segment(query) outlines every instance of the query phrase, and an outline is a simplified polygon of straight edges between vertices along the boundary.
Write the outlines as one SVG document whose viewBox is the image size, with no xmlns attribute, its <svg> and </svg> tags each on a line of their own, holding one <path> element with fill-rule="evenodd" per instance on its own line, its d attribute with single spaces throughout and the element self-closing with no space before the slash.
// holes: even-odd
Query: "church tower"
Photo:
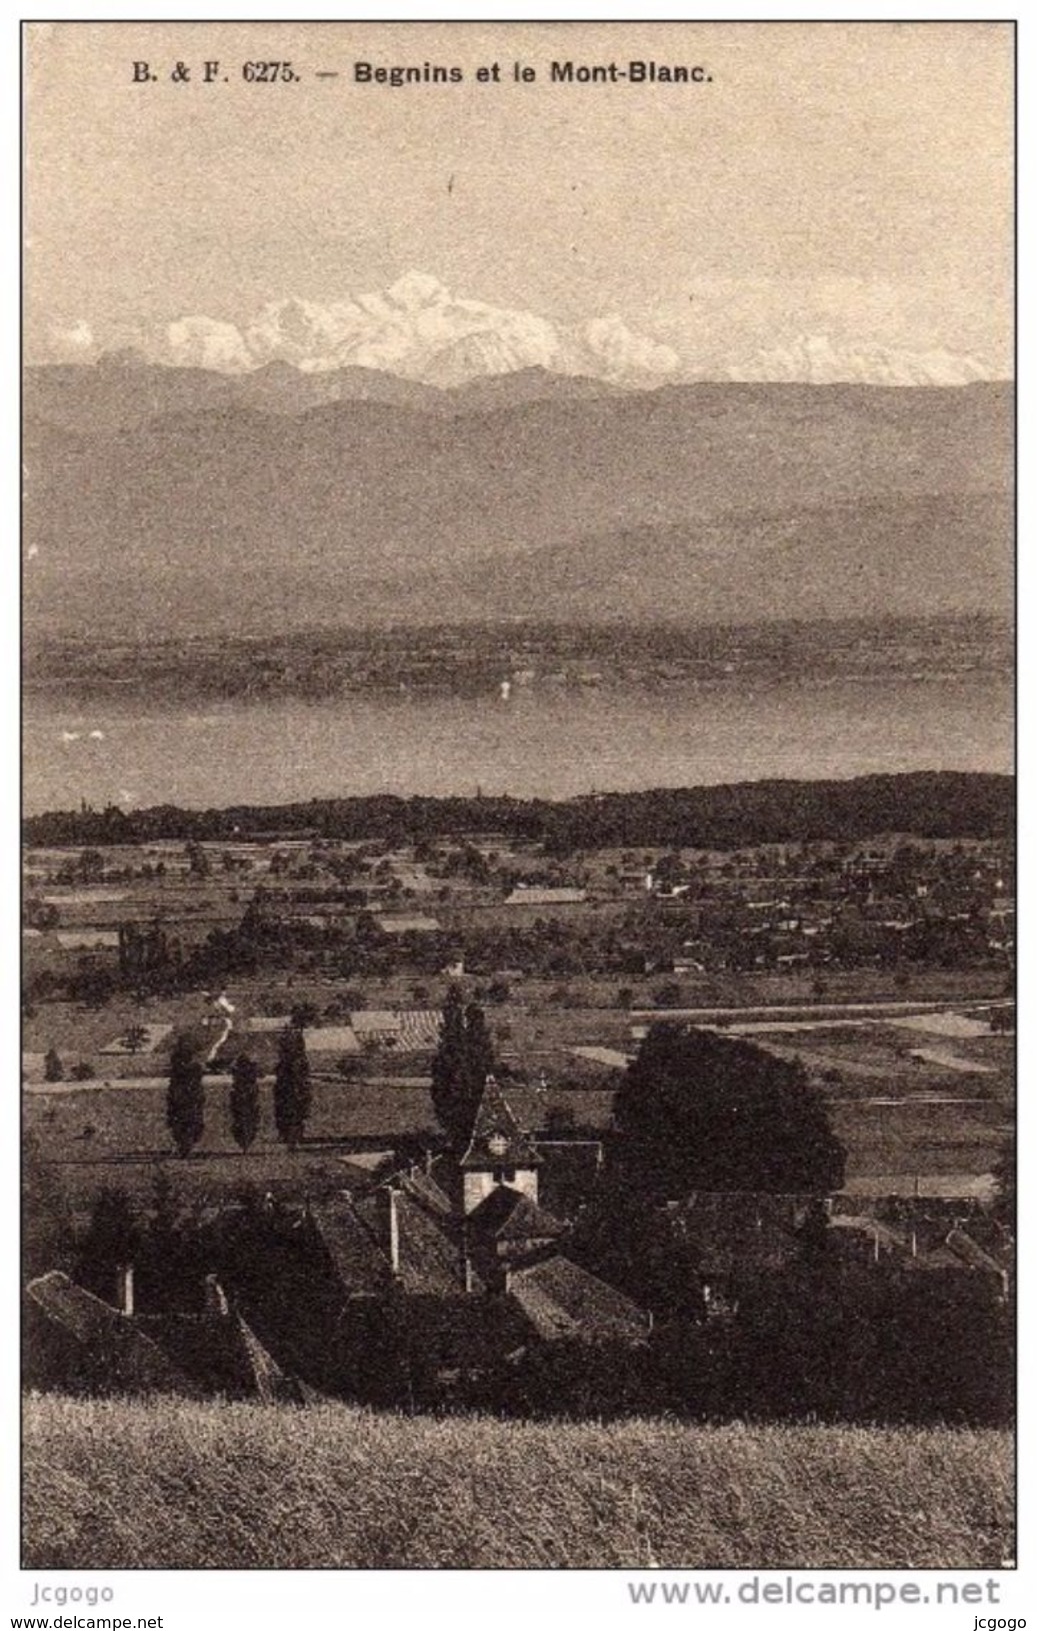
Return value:
<svg viewBox="0 0 1037 1631">
<path fill-rule="evenodd" d="M 495 1188 L 507 1187 L 525 1194 L 536 1204 L 538 1196 L 538 1169 L 542 1160 L 530 1135 L 522 1130 L 498 1082 L 491 1074 L 486 1080 L 468 1147 L 460 1163 L 463 1176 L 463 1206 L 466 1217 Z"/>
</svg>

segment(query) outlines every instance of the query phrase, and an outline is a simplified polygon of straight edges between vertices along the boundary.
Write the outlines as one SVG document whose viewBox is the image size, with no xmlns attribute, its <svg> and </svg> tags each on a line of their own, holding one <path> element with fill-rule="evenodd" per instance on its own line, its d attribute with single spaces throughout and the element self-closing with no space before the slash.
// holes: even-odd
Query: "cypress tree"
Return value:
<svg viewBox="0 0 1037 1631">
<path fill-rule="evenodd" d="M 494 1069 L 494 1052 L 482 1009 L 472 1002 L 465 1008 L 460 990 L 453 985 L 447 993 L 440 1029 L 440 1041 L 432 1066 L 432 1095 L 437 1117 L 456 1149 L 462 1149 L 468 1142 L 486 1078 Z"/>
<path fill-rule="evenodd" d="M 302 1138 L 312 1103 L 312 1091 L 304 1035 L 301 1028 L 289 1024 L 281 1034 L 274 1086 L 274 1118 L 278 1133 L 283 1142 L 294 1152 Z"/>
<path fill-rule="evenodd" d="M 171 1056 L 166 1111 L 167 1124 L 176 1150 L 181 1157 L 186 1157 L 200 1140 L 204 1130 L 204 1092 L 202 1063 L 196 1059 L 189 1042 L 180 1037 L 175 1044 Z"/>
<path fill-rule="evenodd" d="M 447 993 L 442 1014 L 437 1051 L 432 1062 L 432 1099 L 438 1120 L 455 1145 L 463 1135 L 460 1129 L 459 1085 L 463 1074 L 465 1058 L 465 1015 L 461 990 L 452 984 Z"/>
<path fill-rule="evenodd" d="M 470 1136 L 487 1077 L 495 1071 L 494 1050 L 482 1008 L 471 1002 L 465 1012 L 465 1062 L 463 1078 L 462 1104 L 465 1140 Z"/>
<path fill-rule="evenodd" d="M 259 1093 L 259 1070 L 254 1060 L 247 1054 L 239 1054 L 232 1065 L 232 1081 L 229 1103 L 231 1133 L 242 1152 L 246 1153 L 255 1140 L 259 1129 L 260 1116 Z"/>
</svg>

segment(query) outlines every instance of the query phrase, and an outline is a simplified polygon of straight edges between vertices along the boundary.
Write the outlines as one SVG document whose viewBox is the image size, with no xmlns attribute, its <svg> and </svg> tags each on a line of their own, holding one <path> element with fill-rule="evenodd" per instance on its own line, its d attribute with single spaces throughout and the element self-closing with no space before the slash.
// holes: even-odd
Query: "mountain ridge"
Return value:
<svg viewBox="0 0 1037 1631">
<path fill-rule="evenodd" d="M 562 377 L 583 375 L 628 388 L 648 388 L 669 378 L 686 382 L 692 379 L 878 383 L 894 385 L 962 385 L 995 373 L 984 361 L 936 346 L 921 349 L 863 338 L 833 340 L 828 333 L 787 332 L 747 354 L 725 346 L 723 333 L 690 332 L 662 316 L 633 326 L 617 311 L 564 320 L 455 294 L 429 273 L 410 271 L 384 289 L 320 302 L 289 295 L 267 301 L 254 313 L 235 321 L 194 313 L 134 330 L 129 347 L 121 336 L 121 352 L 136 350 L 155 364 L 201 367 L 235 377 L 280 360 L 313 375 L 358 366 L 412 381 L 451 386 L 539 366 Z M 54 336 L 54 344 L 84 362 L 111 349 L 84 318 Z"/>
<path fill-rule="evenodd" d="M 23 442 L 26 471 L 24 604 L 27 633 L 78 625 L 101 630 L 298 627 L 308 622 L 435 621 L 447 604 L 463 606 L 466 619 L 564 614 L 593 621 L 626 616 L 733 620 L 1011 609 L 1014 398 L 1009 386 L 986 382 L 955 389 L 783 384 L 671 384 L 642 393 L 538 373 L 479 381 L 452 393 L 399 381 L 388 396 L 362 373 L 346 379 L 354 396 L 314 400 L 280 364 L 243 393 L 203 375 L 172 381 L 149 364 L 90 370 L 86 387 L 66 372 L 28 378 Z"/>
</svg>

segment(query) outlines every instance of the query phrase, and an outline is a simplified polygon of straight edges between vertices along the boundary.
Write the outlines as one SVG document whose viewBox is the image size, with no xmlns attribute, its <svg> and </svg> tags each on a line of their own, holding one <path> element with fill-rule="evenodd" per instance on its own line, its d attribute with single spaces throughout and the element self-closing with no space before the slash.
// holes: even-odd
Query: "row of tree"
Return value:
<svg viewBox="0 0 1037 1631">
<path fill-rule="evenodd" d="M 281 1034 L 273 1086 L 273 1117 L 278 1136 L 293 1151 L 302 1141 L 312 1106 L 312 1082 L 302 1026 L 290 1023 Z M 167 1124 L 176 1152 L 185 1159 L 203 1138 L 205 1123 L 205 1100 L 204 1065 L 188 1038 L 179 1038 L 172 1049 L 166 1101 Z M 232 1137 L 244 1154 L 256 1140 L 260 1124 L 260 1071 L 254 1059 L 244 1052 L 233 1060 L 228 1108 Z"/>
</svg>

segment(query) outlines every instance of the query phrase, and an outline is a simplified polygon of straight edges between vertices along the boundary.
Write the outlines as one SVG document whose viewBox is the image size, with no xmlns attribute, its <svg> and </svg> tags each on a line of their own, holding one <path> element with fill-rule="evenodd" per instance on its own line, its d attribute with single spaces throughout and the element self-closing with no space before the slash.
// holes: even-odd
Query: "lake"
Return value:
<svg viewBox="0 0 1037 1631">
<path fill-rule="evenodd" d="M 945 769 L 1011 772 L 1013 765 L 1012 685 L 1006 678 L 980 672 L 923 680 L 891 679 L 775 684 L 753 690 L 740 683 L 621 690 L 516 688 L 506 700 L 494 692 L 482 698 L 421 695 L 345 697 L 321 702 L 246 702 L 212 706 L 91 703 L 90 707 L 26 701 L 23 726 L 24 802 L 26 813 L 90 804 L 220 806 L 249 802 L 275 804 L 320 796 L 497 793 L 560 797 L 591 791 L 721 783 L 769 778 L 843 778 L 866 773 Z"/>
</svg>

